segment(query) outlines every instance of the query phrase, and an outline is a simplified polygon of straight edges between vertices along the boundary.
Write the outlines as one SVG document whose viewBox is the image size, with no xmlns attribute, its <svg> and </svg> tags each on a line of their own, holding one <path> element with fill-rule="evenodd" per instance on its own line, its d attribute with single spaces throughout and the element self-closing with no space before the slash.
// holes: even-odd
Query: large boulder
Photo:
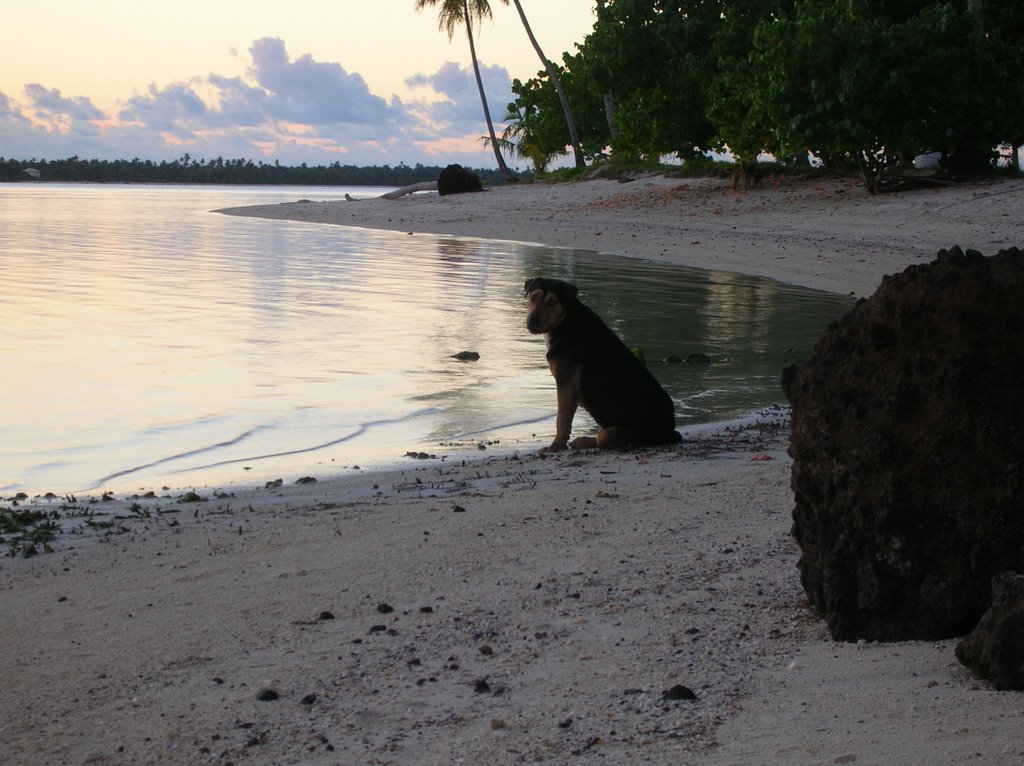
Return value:
<svg viewBox="0 0 1024 766">
<path fill-rule="evenodd" d="M 1024 576 L 1008 571 L 992 580 L 992 604 L 979 623 L 967 638 L 957 644 L 956 653 L 958 660 L 980 677 L 989 679 L 997 690 L 1024 690 Z"/>
<path fill-rule="evenodd" d="M 457 164 L 450 164 L 440 172 L 437 182 L 438 192 L 440 196 L 469 192 L 477 192 L 482 191 L 482 182 L 477 174 Z"/>
<path fill-rule="evenodd" d="M 934 639 L 964 635 L 974 627 L 989 603 L 991 577 L 1008 570 L 1024 571 L 1024 295 L 1024 255 L 1015 248 L 990 257 L 956 248 L 940 252 L 936 261 L 885 278 L 876 292 L 828 330 L 806 364 L 783 371 L 783 387 L 792 407 L 791 443 L 794 533 L 802 551 L 798 567 L 810 603 L 825 617 L 833 637 L 842 640 Z"/>
</svg>

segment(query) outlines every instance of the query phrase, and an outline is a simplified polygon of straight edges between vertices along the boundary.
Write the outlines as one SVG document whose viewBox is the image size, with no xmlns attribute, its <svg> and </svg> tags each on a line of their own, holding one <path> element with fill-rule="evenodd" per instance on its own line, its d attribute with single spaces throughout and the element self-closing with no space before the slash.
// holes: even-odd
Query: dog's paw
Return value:
<svg viewBox="0 0 1024 766">
<path fill-rule="evenodd" d="M 547 447 L 544 447 L 539 450 L 539 454 L 546 454 L 555 452 L 564 451 L 568 446 L 565 441 L 556 441 Z"/>
</svg>

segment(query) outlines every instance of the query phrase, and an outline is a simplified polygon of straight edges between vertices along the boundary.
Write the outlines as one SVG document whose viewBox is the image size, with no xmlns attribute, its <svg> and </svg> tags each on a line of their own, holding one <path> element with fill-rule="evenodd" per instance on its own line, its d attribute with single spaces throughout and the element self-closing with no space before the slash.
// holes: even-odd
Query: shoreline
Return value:
<svg viewBox="0 0 1024 766">
<path fill-rule="evenodd" d="M 989 254 L 1024 242 L 1024 226 L 1019 211 L 1024 203 L 1024 180 L 994 181 L 871 196 L 850 176 L 807 180 L 767 177 L 759 190 L 736 194 L 727 179 L 682 179 L 647 175 L 629 183 L 604 180 L 499 186 L 478 194 L 451 195 L 418 194 L 391 200 L 376 198 L 351 201 L 303 201 L 214 211 L 231 215 L 406 232 L 517 241 L 605 253 L 684 266 L 767 277 L 814 289 L 867 298 L 885 276 L 934 259 L 937 251 L 957 245 Z"/>
<path fill-rule="evenodd" d="M 225 496 L 94 499 L 113 524 L 87 542 L 71 536 L 46 555 L 0 559 L 2 670 L 7 683 L 0 733 L 10 763 L 562 764 L 947 764 L 1024 761 L 1015 723 L 1024 713 L 1024 695 L 994 691 L 955 661 L 954 641 L 836 644 L 807 606 L 795 565 L 800 552 L 792 538 L 787 425 L 757 421 L 690 432 L 679 447 L 630 452 L 491 455 L 410 465 L 309 483 L 239 489 Z M 503 187 L 481 195 L 328 203 L 300 202 L 233 213 L 404 231 L 535 241 L 771 277 L 833 292 L 869 295 L 881 279 L 957 243 L 987 253 L 1024 242 L 1020 182 L 875 197 L 830 179 L 734 195 L 725 181 L 649 178 L 622 185 L 607 181 Z"/>
</svg>

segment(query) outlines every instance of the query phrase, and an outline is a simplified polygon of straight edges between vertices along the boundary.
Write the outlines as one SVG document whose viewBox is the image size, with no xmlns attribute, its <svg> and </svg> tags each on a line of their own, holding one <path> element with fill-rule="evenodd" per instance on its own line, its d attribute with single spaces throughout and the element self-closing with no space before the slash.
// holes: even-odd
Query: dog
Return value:
<svg viewBox="0 0 1024 766">
<path fill-rule="evenodd" d="M 556 433 L 550 445 L 540 452 L 590 448 L 611 449 L 672 444 L 682 440 L 675 428 L 675 414 L 672 399 L 642 362 L 590 308 L 577 299 L 578 287 L 563 281 L 538 277 L 526 280 L 524 287 L 528 302 L 526 326 L 530 333 L 547 335 L 547 362 L 556 383 L 557 399 Z M 574 414 L 581 405 L 600 426 L 596 437 L 578 437 L 569 443 Z"/>
<path fill-rule="evenodd" d="M 745 190 L 757 189 L 763 177 L 763 171 L 758 167 L 756 163 L 741 163 L 736 164 L 732 171 L 732 185 L 733 191 L 737 191 L 740 183 L 742 183 Z"/>
</svg>

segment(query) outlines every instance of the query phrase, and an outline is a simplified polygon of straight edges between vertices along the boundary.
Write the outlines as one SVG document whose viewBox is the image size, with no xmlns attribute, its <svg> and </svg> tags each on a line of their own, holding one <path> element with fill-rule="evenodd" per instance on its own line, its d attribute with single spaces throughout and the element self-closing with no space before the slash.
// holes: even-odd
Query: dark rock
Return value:
<svg viewBox="0 0 1024 766">
<path fill-rule="evenodd" d="M 262 701 L 275 701 L 279 699 L 279 694 L 272 689 L 267 688 L 259 691 L 256 696 L 257 700 Z"/>
<path fill-rule="evenodd" d="M 462 351 L 452 355 L 452 358 L 462 361 L 476 361 L 480 359 L 480 354 L 475 351 L 470 351 Z"/>
<path fill-rule="evenodd" d="M 662 698 L 666 701 L 693 701 L 697 700 L 696 694 L 689 688 L 680 684 L 678 684 L 663 692 Z"/>
<path fill-rule="evenodd" d="M 802 550 L 799 565 L 803 586 L 813 607 L 825 617 L 833 637 L 842 640 L 937 639 L 964 635 L 974 627 L 988 604 L 991 577 L 1007 570 L 1024 571 L 1024 416 L 1024 390 L 1019 373 L 1024 363 L 1024 255 L 1015 248 L 987 258 L 975 251 L 941 251 L 936 261 L 884 279 L 877 291 L 829 329 L 806 364 L 783 371 L 783 387 L 792 407 L 791 441 L 794 535 Z"/>
<path fill-rule="evenodd" d="M 689 364 L 710 364 L 711 360 L 709 356 L 700 352 L 695 352 L 687 355 L 686 362 Z"/>
<path fill-rule="evenodd" d="M 319 614 L 318 619 L 322 621 L 330 620 L 334 620 L 335 616 L 329 611 L 324 610 Z"/>
<path fill-rule="evenodd" d="M 997 690 L 1024 690 L 1024 576 L 1013 572 L 1007 572 L 992 579 L 992 604 L 974 630 L 956 646 L 956 658 L 980 677 L 989 679 Z"/>
<path fill-rule="evenodd" d="M 451 164 L 441 171 L 437 181 L 438 193 L 442 196 L 461 193 L 482 191 L 482 182 L 478 175 L 457 164 Z"/>
<path fill-rule="evenodd" d="M 488 693 L 492 690 L 489 684 L 486 679 L 480 678 L 482 679 L 477 679 L 474 683 L 474 692 L 479 694 Z"/>
<path fill-rule="evenodd" d="M 314 704 L 317 700 L 317 696 L 311 693 L 306 695 L 300 700 L 300 704 L 304 706 L 310 706 Z"/>
<path fill-rule="evenodd" d="M 394 612 L 394 608 L 390 605 L 382 602 L 377 605 L 376 609 L 378 613 L 384 614 L 388 614 Z"/>
</svg>

